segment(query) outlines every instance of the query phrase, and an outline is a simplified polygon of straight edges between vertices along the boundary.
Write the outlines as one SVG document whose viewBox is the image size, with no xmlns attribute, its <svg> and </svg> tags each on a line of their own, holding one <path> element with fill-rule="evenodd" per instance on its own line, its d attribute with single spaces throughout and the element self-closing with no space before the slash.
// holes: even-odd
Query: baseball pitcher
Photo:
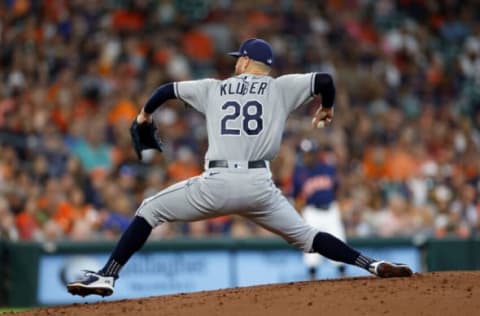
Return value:
<svg viewBox="0 0 480 316">
<path fill-rule="evenodd" d="M 144 200 L 139 207 L 131 224 L 121 237 L 104 267 L 99 271 L 86 271 L 84 278 L 68 284 L 67 289 L 71 294 L 84 296 L 94 294 L 105 296 L 111 295 L 120 271 L 134 253 L 142 247 L 154 227 L 166 222 L 181 221 L 192 221 L 230 214 L 237 214 L 253 221 L 306 252 L 316 252 L 328 258 L 363 268 L 380 277 L 400 277 L 413 275 L 411 269 L 405 265 L 376 260 L 363 255 L 335 237 L 312 227 L 305 222 L 272 181 L 269 165 L 279 149 L 286 119 L 291 112 L 315 96 L 321 95 L 323 104 L 314 115 L 312 122 L 315 128 L 330 124 L 334 114 L 333 109 L 335 89 L 331 76 L 324 73 L 293 74 L 272 78 L 269 74 L 275 59 L 270 44 L 263 40 L 253 38 L 243 42 L 238 52 L 229 53 L 236 58 L 235 75 L 225 80 L 208 79 L 168 83 L 161 86 L 150 97 L 132 125 L 132 137 L 137 153 L 145 148 L 162 148 L 159 139 L 147 133 L 156 131 L 151 126 L 153 112 L 167 100 L 178 98 L 205 115 L 207 127 L 209 147 L 205 158 L 205 170 L 203 174 L 175 184 Z"/>
</svg>

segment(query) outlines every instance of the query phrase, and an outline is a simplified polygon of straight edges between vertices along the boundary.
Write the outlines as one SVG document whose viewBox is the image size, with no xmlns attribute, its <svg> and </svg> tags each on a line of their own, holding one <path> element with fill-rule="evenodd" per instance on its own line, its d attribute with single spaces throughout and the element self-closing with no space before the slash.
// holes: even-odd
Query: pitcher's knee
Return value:
<svg viewBox="0 0 480 316">
<path fill-rule="evenodd" d="M 302 252 L 308 253 L 312 252 L 312 247 L 314 238 L 318 231 L 313 229 L 308 229 L 308 231 L 306 231 L 300 234 L 286 238 L 287 241 L 294 246 L 302 250 L 304 251 Z"/>
<path fill-rule="evenodd" d="M 146 203 L 145 202 L 149 199 L 145 199 L 142 203 L 137 210 L 135 214 L 137 216 L 139 216 L 143 218 L 153 227 L 155 227 L 164 222 L 161 219 L 158 215 L 155 209 L 150 206 Z"/>
</svg>

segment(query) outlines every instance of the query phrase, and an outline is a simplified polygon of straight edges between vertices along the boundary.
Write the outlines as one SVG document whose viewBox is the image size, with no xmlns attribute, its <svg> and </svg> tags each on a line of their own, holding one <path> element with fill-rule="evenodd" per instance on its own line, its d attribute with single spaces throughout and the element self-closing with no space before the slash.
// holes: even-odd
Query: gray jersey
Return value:
<svg viewBox="0 0 480 316">
<path fill-rule="evenodd" d="M 257 168 L 248 168 L 248 160 L 272 160 L 279 149 L 286 119 L 288 114 L 313 96 L 313 74 L 293 74 L 274 79 L 268 76 L 240 75 L 223 81 L 210 79 L 179 82 L 174 85 L 176 96 L 205 115 L 208 132 L 209 148 L 206 155 L 206 160 L 226 160 L 230 163 L 225 167 L 210 167 L 206 165 L 206 171 L 200 175 L 171 186 L 144 201 L 137 211 L 137 215 L 143 217 L 153 227 L 165 222 L 190 221 L 231 214 L 237 214 L 248 218 L 265 228 L 281 236 L 291 243 L 307 252 L 311 251 L 314 237 L 319 230 L 306 224 L 299 214 L 273 183 L 269 167 Z"/>
<path fill-rule="evenodd" d="M 177 97 L 205 115 L 208 134 L 209 147 L 206 156 L 206 160 L 273 160 L 279 149 L 286 119 L 292 111 L 313 97 L 314 73 L 285 75 L 275 79 L 269 76 L 241 75 L 222 80 L 208 79 L 181 82 L 175 83 L 175 93 Z"/>
</svg>

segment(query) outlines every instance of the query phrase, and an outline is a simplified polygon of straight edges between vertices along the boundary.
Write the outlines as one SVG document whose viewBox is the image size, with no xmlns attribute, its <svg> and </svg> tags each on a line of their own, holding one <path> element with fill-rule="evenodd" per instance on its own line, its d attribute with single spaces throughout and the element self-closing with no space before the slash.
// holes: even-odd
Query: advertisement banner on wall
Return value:
<svg viewBox="0 0 480 316">
<path fill-rule="evenodd" d="M 78 302 L 90 302 L 102 300 L 116 300 L 128 298 L 134 298 L 185 292 L 226 288 L 231 286 L 230 271 L 230 258 L 228 253 L 224 251 L 204 251 L 200 252 L 193 251 L 185 252 L 137 253 L 125 267 L 115 285 L 115 292 L 113 296 L 103 299 L 96 296 L 83 298 L 70 295 L 66 290 L 66 284 L 82 276 L 82 269 L 98 271 L 109 256 L 96 254 L 72 256 L 68 255 L 46 255 L 41 257 L 39 271 L 38 302 L 44 305 L 73 303 Z"/>
<path fill-rule="evenodd" d="M 304 263 L 302 253 L 290 250 L 273 251 L 264 252 L 254 251 L 243 251 L 238 254 L 235 261 L 236 272 L 235 274 L 236 286 L 247 286 L 274 283 L 282 283 L 309 280 L 308 269 Z M 379 258 L 389 261 L 406 263 L 415 271 L 422 271 L 420 253 L 415 247 L 387 247 L 385 248 L 359 248 L 361 252 L 373 258 Z M 338 264 L 321 257 L 320 263 L 317 269 L 317 279 L 330 279 L 343 277 L 338 268 Z M 367 276 L 372 274 L 360 268 L 346 265 L 345 277 Z"/>
<path fill-rule="evenodd" d="M 115 283 L 115 294 L 104 299 L 96 296 L 83 298 L 70 295 L 65 288 L 67 283 L 80 277 L 83 269 L 98 271 L 108 258 L 107 254 L 61 255 L 45 255 L 40 258 L 38 296 L 38 303 L 44 305 L 65 304 L 134 298 L 219 289 L 241 286 L 291 282 L 308 280 L 308 270 L 303 263 L 302 252 L 293 250 L 240 250 L 236 251 L 222 250 L 213 251 L 192 251 L 136 253 L 121 272 L 120 279 Z M 414 271 L 421 271 L 421 261 L 419 250 L 413 247 L 391 248 L 387 247 L 376 249 L 359 249 L 364 253 L 375 258 L 406 263 L 412 267 Z M 324 279 L 340 277 L 337 266 L 328 260 L 323 260 L 318 270 L 317 278 Z M 358 267 L 347 266 L 347 276 L 365 276 L 370 274 Z"/>
</svg>

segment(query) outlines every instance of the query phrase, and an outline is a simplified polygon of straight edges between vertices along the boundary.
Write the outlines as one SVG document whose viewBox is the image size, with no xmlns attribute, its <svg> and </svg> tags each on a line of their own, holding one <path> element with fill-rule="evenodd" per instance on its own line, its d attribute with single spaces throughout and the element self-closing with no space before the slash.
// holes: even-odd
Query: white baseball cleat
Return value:
<svg viewBox="0 0 480 316">
<path fill-rule="evenodd" d="M 375 275 L 379 277 L 385 278 L 398 277 L 408 277 L 412 276 L 413 272 L 408 265 L 399 263 L 393 263 L 385 261 L 375 261 L 368 266 L 368 271 Z"/>
<path fill-rule="evenodd" d="M 78 295 L 84 297 L 90 295 L 98 295 L 103 297 L 112 295 L 114 290 L 115 277 L 111 276 L 104 276 L 98 273 L 88 270 L 84 270 L 84 278 L 80 280 L 72 282 L 67 285 L 67 291 L 73 295 Z"/>
</svg>

